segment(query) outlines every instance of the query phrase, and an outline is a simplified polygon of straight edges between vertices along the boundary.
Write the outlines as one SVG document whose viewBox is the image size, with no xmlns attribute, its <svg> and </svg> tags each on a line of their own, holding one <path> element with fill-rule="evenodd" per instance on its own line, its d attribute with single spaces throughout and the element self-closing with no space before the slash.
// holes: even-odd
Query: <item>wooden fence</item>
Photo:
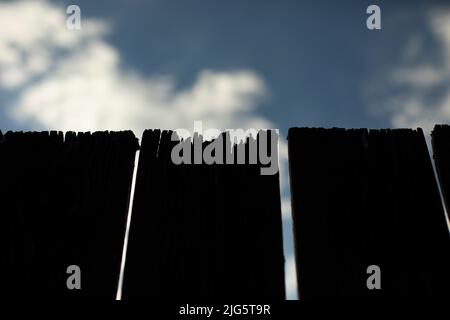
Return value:
<svg viewBox="0 0 450 320">
<path fill-rule="evenodd" d="M 449 295 L 450 277 L 450 239 L 445 217 L 424 136 L 421 130 L 400 129 L 396 130 L 371 130 L 319 129 L 295 128 L 290 130 L 288 135 L 292 206 L 300 296 L 304 298 L 395 297 L 408 296 L 412 297 Z M 376 264 L 381 270 L 381 290 L 369 290 L 366 281 L 368 277 L 367 268 Z M 446 147 L 444 143 L 435 144 L 435 150 Z M 450 134 L 446 138 L 438 136 L 450 142 Z"/>
<path fill-rule="evenodd" d="M 143 135 L 136 183 L 123 292 L 124 298 L 153 298 L 192 299 L 196 301 L 219 301 L 232 298 L 283 299 L 285 295 L 284 279 L 279 175 L 260 175 L 260 165 L 219 164 L 207 165 L 173 164 L 171 160 L 171 149 L 176 142 L 171 141 L 172 131 L 149 131 Z M 189 142 L 194 160 L 194 145 Z M 209 143 L 200 144 L 203 150 Z M 227 157 L 225 144 L 223 158 Z M 249 148 L 249 140 L 244 147 Z"/>
<path fill-rule="evenodd" d="M 260 175 L 261 164 L 173 164 L 170 151 L 180 141 L 172 141 L 172 131 L 146 130 L 140 146 L 132 132 L 61 133 L 57 132 L 32 133 L 10 132 L 0 136 L 0 212 L 3 223 L 1 244 L 6 270 L 3 286 L 11 297 L 69 297 L 114 299 L 117 291 L 128 209 L 133 205 L 123 285 L 123 299 L 154 298 L 197 301 L 252 300 L 281 300 L 285 298 L 284 270 L 279 175 Z M 292 209 L 299 292 L 302 299 L 325 298 L 424 296 L 450 296 L 450 239 L 437 183 L 423 133 L 419 130 L 357 130 L 292 128 L 288 134 Z M 446 204 L 450 204 L 450 127 L 437 125 L 432 136 L 437 172 Z M 367 267 L 375 265 L 381 268 L 381 290 L 369 290 L 366 283 L 368 276 Z M 72 265 L 79 266 L 81 273 L 81 289 L 69 289 L 66 282 L 71 273 L 66 269 Z M 129 204 L 135 155 L 140 147 L 140 152 L 133 203 Z M 223 157 L 236 157 L 237 146 L 231 146 L 228 135 L 223 134 Z M 249 139 L 241 145 L 248 151 L 253 140 Z M 202 152 L 211 142 L 200 143 Z M 195 144 L 189 143 L 193 157 Z M 259 136 L 255 142 L 261 147 Z"/>
<path fill-rule="evenodd" d="M 131 185 L 135 153 L 139 145 L 132 132 L 110 133 L 101 132 L 81 134 L 67 133 L 64 140 L 62 133 L 35 133 L 7 132 L 3 138 L 0 134 L 0 212 L 2 219 L 2 265 L 6 268 L 2 281 L 2 290 L 9 295 L 17 297 L 27 296 L 35 298 L 60 297 L 84 297 L 114 299 L 116 295 L 125 229 L 129 195 Z M 82 269 L 81 290 L 67 290 L 67 267 L 75 265 Z"/>
</svg>

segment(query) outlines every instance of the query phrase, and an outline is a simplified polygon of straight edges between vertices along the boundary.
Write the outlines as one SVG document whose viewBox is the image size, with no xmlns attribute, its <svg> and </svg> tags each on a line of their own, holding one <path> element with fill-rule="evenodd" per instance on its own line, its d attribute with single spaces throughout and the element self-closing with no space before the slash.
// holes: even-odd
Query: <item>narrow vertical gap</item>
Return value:
<svg viewBox="0 0 450 320">
<path fill-rule="evenodd" d="M 282 225 L 283 239 L 283 250 L 285 258 L 285 264 L 284 268 L 285 272 L 285 280 L 286 300 L 299 300 L 300 298 L 298 292 L 298 284 L 297 277 L 298 279 L 297 270 L 295 252 L 295 247 L 293 231 L 293 223 L 292 219 L 291 210 L 282 205 L 282 213 L 283 221 Z M 290 194 L 287 194 L 287 198 L 289 199 L 289 204 L 291 203 Z M 289 251 L 288 248 L 292 248 Z"/>
<path fill-rule="evenodd" d="M 127 217 L 126 228 L 124 238 L 122 256 L 121 263 L 119 280 L 118 287 L 116 295 L 116 300 L 122 300 L 122 292 L 124 275 L 126 259 L 128 242 L 130 226 L 131 222 L 132 211 L 134 200 L 135 187 L 138 168 L 138 164 L 140 151 L 138 150 L 135 155 L 135 158 L 133 172 L 132 183 L 130 192 L 130 196 Z"/>
<path fill-rule="evenodd" d="M 292 208 L 292 201 L 290 185 L 289 168 L 289 162 L 287 158 L 281 157 L 280 148 L 280 143 L 278 140 L 278 160 L 280 192 L 281 200 L 282 222 L 283 246 L 283 252 L 285 259 L 284 269 L 285 273 L 285 294 L 286 300 L 299 300 L 298 280 L 295 252 L 295 241 L 293 231 Z"/>
</svg>

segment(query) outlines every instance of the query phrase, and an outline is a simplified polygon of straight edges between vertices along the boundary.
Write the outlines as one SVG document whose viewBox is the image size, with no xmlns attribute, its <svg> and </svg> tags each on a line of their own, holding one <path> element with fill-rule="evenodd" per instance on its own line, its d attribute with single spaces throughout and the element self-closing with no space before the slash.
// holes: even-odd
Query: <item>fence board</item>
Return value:
<svg viewBox="0 0 450 320">
<path fill-rule="evenodd" d="M 279 175 L 261 176 L 259 171 L 260 165 L 173 164 L 170 157 L 171 149 L 178 141 L 171 142 L 171 131 L 147 130 L 143 136 L 137 176 L 125 272 L 123 294 L 124 299 L 143 298 L 166 298 L 210 301 L 211 300 L 247 298 L 284 299 L 284 262 L 283 257 Z"/>
<path fill-rule="evenodd" d="M 450 284 L 448 273 L 450 244 L 442 206 L 422 130 L 359 130 L 294 128 L 289 130 L 289 154 L 292 206 L 298 274 L 298 283 L 301 298 L 431 296 L 448 295 Z M 369 265 L 378 265 L 381 269 L 381 290 L 369 290 L 366 285 L 367 274 L 366 270 Z"/>
<path fill-rule="evenodd" d="M 135 152 L 138 146 L 137 140 L 131 132 L 67 133 L 64 141 L 62 132 L 46 132 L 36 133 L 8 132 L 0 140 L 0 210 L 4 224 L 4 246 L 2 251 L 6 253 L 6 270 L 3 288 L 10 296 L 51 297 L 64 297 L 115 298 L 118 281 Z M 66 272 L 68 265 L 78 265 L 81 269 L 81 290 L 67 290 L 66 279 L 70 276 Z"/>
<path fill-rule="evenodd" d="M 436 125 L 432 133 L 432 144 L 435 162 L 441 188 L 447 210 L 449 213 L 450 197 L 450 126 L 446 125 Z"/>
</svg>

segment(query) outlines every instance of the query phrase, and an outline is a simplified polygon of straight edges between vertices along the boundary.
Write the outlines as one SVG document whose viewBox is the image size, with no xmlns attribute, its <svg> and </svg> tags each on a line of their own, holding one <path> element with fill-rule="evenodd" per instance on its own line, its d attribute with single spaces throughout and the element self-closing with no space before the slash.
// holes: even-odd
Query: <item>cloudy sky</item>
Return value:
<svg viewBox="0 0 450 320">
<path fill-rule="evenodd" d="M 291 126 L 360 127 L 422 127 L 428 132 L 435 123 L 450 122 L 450 6 L 444 1 L 399 0 L 395 1 L 373 1 L 229 0 L 225 1 L 199 0 L 47 1 L 0 1 L 0 130 L 72 130 L 79 131 L 132 129 L 139 138 L 144 128 L 193 128 L 193 120 L 202 120 L 204 128 L 279 128 L 281 135 L 282 190 L 288 298 L 295 298 L 295 277 L 290 228 L 289 186 L 286 177 L 286 131 Z M 73 3 L 81 6 L 82 30 L 73 31 L 66 28 L 66 7 Z M 366 25 L 366 9 L 372 3 L 381 7 L 381 30 L 367 30 Z"/>
</svg>

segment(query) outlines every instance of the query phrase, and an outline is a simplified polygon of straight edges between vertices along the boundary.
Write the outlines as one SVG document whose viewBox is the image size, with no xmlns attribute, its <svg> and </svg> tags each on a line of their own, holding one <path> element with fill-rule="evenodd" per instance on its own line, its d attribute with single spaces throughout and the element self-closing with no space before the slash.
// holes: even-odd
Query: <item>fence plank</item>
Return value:
<svg viewBox="0 0 450 320">
<path fill-rule="evenodd" d="M 64 141 L 62 132 L 25 133 L 8 131 L 0 141 L 0 175 L 1 179 L 0 194 L 0 211 L 5 222 L 5 231 L 6 273 L 4 290 L 12 296 L 51 297 L 66 297 L 115 298 L 118 281 L 135 152 L 138 146 L 137 140 L 131 132 L 67 133 Z M 66 272 L 68 265 L 78 265 L 81 269 L 81 290 L 67 290 L 66 279 L 70 276 Z"/>
<path fill-rule="evenodd" d="M 399 130 L 364 130 L 291 128 L 288 133 L 291 191 L 299 289 L 301 298 L 429 296 L 448 295 L 450 284 L 448 273 L 450 241 L 434 175 L 422 131 L 405 129 Z M 368 265 L 378 265 L 381 269 L 381 290 L 368 290 L 366 280 L 369 276 L 366 272 Z"/>
<path fill-rule="evenodd" d="M 450 126 L 446 125 L 436 125 L 432 133 L 432 144 L 434 156 L 434 159 L 442 192 L 447 210 L 447 212 L 450 212 L 449 208 L 450 202 Z"/>
<path fill-rule="evenodd" d="M 136 183 L 123 290 L 123 299 L 144 298 L 162 298 L 198 300 L 206 301 L 224 299 L 253 298 L 284 299 L 284 262 L 283 258 L 279 174 L 262 176 L 259 171 L 260 165 L 173 164 L 170 156 L 172 147 L 179 142 L 171 142 L 171 131 L 147 130 L 143 136 Z M 224 146 L 224 159 L 227 150 Z M 203 143 L 203 149 L 209 143 Z"/>
</svg>

